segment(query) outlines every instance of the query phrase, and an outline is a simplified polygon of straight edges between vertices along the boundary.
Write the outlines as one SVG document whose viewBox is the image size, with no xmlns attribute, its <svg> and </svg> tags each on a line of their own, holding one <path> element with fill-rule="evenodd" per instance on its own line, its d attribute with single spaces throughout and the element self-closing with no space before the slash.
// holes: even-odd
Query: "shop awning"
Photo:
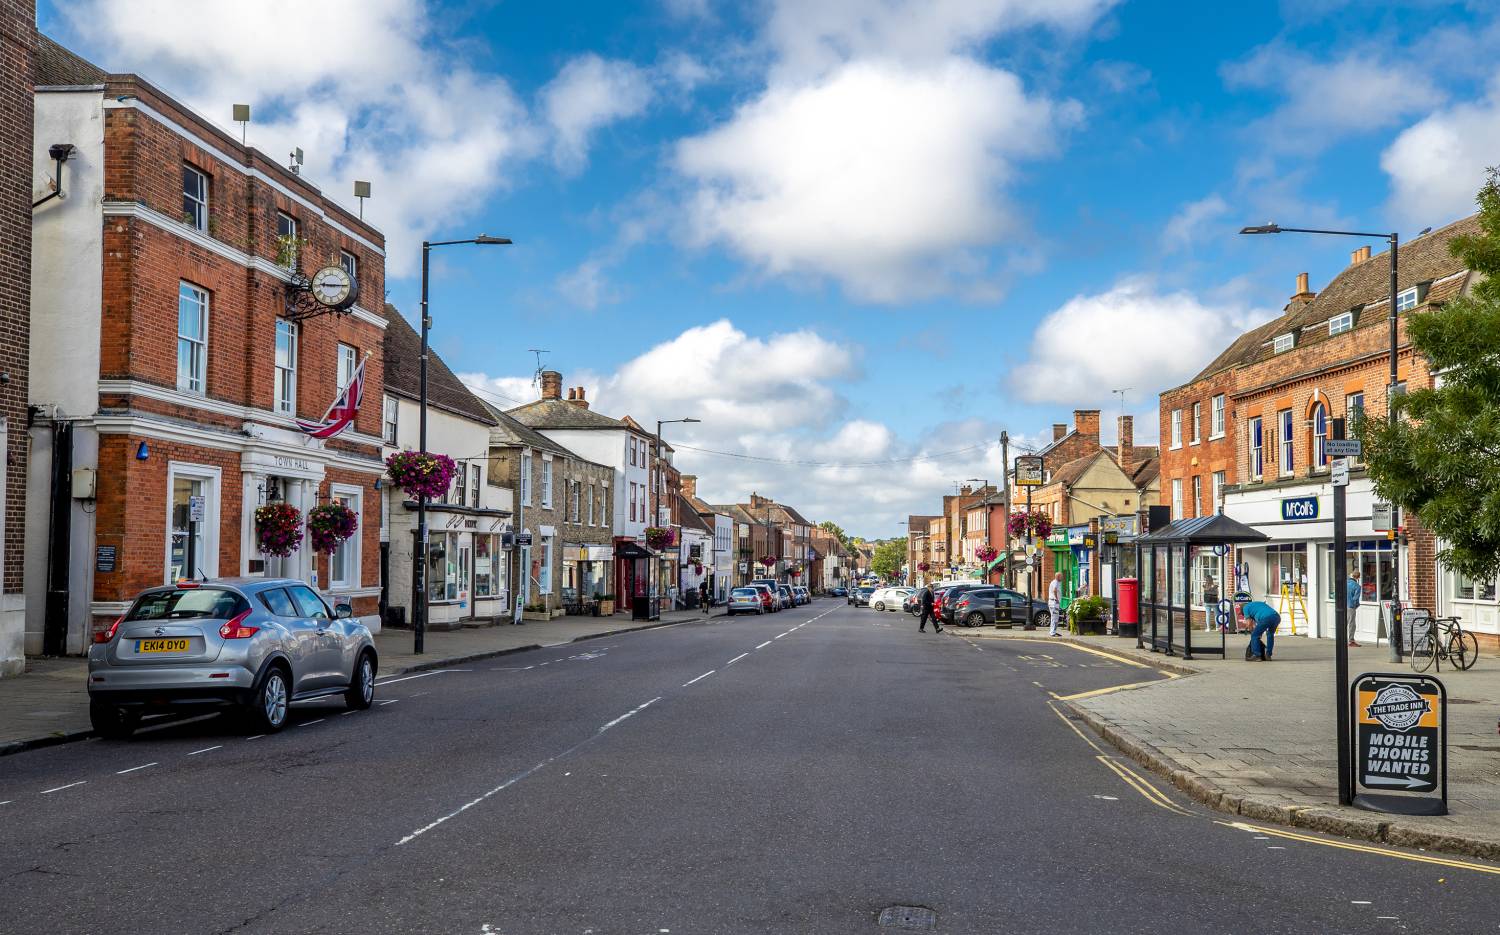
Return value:
<svg viewBox="0 0 1500 935">
<path fill-rule="evenodd" d="M 615 548 L 615 554 L 617 559 L 646 559 L 653 558 L 655 554 L 640 544 L 633 542 L 618 542 Z"/>
</svg>

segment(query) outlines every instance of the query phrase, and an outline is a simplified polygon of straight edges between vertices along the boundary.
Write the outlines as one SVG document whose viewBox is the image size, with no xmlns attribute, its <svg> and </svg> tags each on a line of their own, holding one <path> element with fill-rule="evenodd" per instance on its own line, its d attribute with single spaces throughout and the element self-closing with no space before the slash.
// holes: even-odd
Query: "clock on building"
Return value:
<svg viewBox="0 0 1500 935">
<path fill-rule="evenodd" d="M 312 278 L 310 291 L 315 301 L 328 308 L 341 310 L 352 306 L 358 297 L 358 282 L 345 270 L 339 266 L 328 266 L 318 270 Z"/>
</svg>

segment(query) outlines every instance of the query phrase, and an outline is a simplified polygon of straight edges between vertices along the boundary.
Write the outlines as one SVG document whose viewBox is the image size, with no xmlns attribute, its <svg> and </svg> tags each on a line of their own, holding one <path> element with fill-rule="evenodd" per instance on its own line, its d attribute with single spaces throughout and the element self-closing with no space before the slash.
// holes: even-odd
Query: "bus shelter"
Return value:
<svg viewBox="0 0 1500 935">
<path fill-rule="evenodd" d="M 1206 553 L 1223 559 L 1235 545 L 1266 543 L 1267 535 L 1220 513 L 1175 521 L 1136 539 L 1137 563 L 1141 578 L 1138 647 L 1149 646 L 1152 651 L 1174 655 L 1180 650 L 1183 659 L 1193 659 L 1193 653 L 1225 655 L 1226 626 L 1218 625 L 1219 639 L 1215 645 L 1211 638 L 1194 646 L 1192 612 L 1188 583 L 1189 574 L 1199 556 Z"/>
</svg>

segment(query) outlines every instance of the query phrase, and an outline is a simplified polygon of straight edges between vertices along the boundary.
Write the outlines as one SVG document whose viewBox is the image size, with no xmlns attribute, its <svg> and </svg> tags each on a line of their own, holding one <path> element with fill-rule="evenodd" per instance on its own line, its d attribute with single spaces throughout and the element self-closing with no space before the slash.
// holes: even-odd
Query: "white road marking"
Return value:
<svg viewBox="0 0 1500 935">
<path fill-rule="evenodd" d="M 186 755 L 192 756 L 219 749 L 224 745 L 216 745 L 209 747 L 194 751 Z"/>
<path fill-rule="evenodd" d="M 445 670 L 434 670 L 410 675 L 378 682 L 376 684 L 381 686 L 419 678 L 442 674 Z"/>
<path fill-rule="evenodd" d="M 709 670 L 709 671 L 693 679 L 686 683 L 684 683 L 682 687 L 687 687 L 715 673 L 717 670 Z"/>
<path fill-rule="evenodd" d="M 256 739 L 260 739 L 267 735 L 263 734 L 259 734 L 261 735 L 256 735 L 246 738 L 247 741 L 255 740 Z"/>
<path fill-rule="evenodd" d="M 353 709 L 342 712 L 340 716 L 348 716 L 357 713 L 357 709 Z"/>
<path fill-rule="evenodd" d="M 116 772 L 116 775 L 121 775 L 158 765 L 158 762 L 151 762 L 143 765 L 122 770 Z"/>
<path fill-rule="evenodd" d="M 1113 796 L 1100 794 L 1094 794 L 1092 798 L 1108 801 L 1118 801 L 1118 798 Z"/>
<path fill-rule="evenodd" d="M 789 634 L 792 631 L 788 631 L 777 635 L 776 637 L 773 637 L 773 639 L 779 639 Z"/>
<path fill-rule="evenodd" d="M 762 643 L 755 647 L 756 651 L 771 644 L 772 641 L 768 640 L 768 641 Z"/>
<path fill-rule="evenodd" d="M 662 698 L 658 696 L 606 724 L 598 730 L 601 733 L 608 730 L 643 710 Z"/>
<path fill-rule="evenodd" d="M 1274 850 L 1283 850 L 1287 848 L 1281 846 L 1267 846 L 1267 849 Z"/>
<path fill-rule="evenodd" d="M 522 669 L 522 671 L 527 671 L 532 669 L 536 667 L 534 665 L 532 666 L 527 666 Z"/>
<path fill-rule="evenodd" d="M 0 802 L 0 806 L 11 804 L 15 800 L 5 800 Z"/>
<path fill-rule="evenodd" d="M 382 701 L 378 703 L 381 706 L 392 704 L 397 702 L 400 699 L 392 699 L 390 700 Z"/>
<path fill-rule="evenodd" d="M 326 719 L 321 718 L 315 720 L 301 723 L 295 726 L 311 726 L 322 722 Z"/>
<path fill-rule="evenodd" d="M 1371 901 L 1365 900 L 1350 900 L 1351 904 L 1356 905 L 1371 905 Z"/>
<path fill-rule="evenodd" d="M 80 781 L 42 791 L 40 794 L 48 794 L 81 785 L 86 783 L 86 781 Z"/>
<path fill-rule="evenodd" d="M 727 662 L 725 666 L 730 665 L 742 659 L 747 657 L 750 653 L 743 653 L 736 657 L 735 657 Z"/>
</svg>

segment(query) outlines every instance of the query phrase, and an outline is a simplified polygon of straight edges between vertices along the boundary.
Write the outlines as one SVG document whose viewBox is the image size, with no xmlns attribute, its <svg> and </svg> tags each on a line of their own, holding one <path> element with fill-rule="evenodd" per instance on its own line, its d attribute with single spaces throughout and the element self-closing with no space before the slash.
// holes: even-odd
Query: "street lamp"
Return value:
<svg viewBox="0 0 1500 935">
<path fill-rule="evenodd" d="M 1283 227 L 1272 223 L 1242 227 L 1240 233 L 1246 235 L 1292 232 L 1386 240 L 1389 245 L 1388 365 L 1387 416 L 1390 423 L 1395 423 L 1394 396 L 1398 381 L 1398 233 L 1377 233 Z M 1352 794 L 1348 725 L 1348 644 L 1350 633 L 1345 599 L 1334 601 L 1335 617 L 1335 678 L 1338 757 L 1338 783 L 1340 804 L 1351 804 Z M 1335 583 L 1336 594 L 1340 599 L 1347 580 L 1347 545 L 1345 536 L 1344 491 L 1343 486 L 1336 486 L 1333 491 L 1334 521 L 1334 563 L 1338 571 Z M 1399 662 L 1401 651 L 1399 613 L 1393 613 L 1394 622 L 1389 633 L 1392 653 Z M 1399 603 L 1400 545 L 1398 537 L 1393 544 L 1396 594 Z M 1333 437 L 1344 437 L 1344 419 L 1333 419 Z"/>
<path fill-rule="evenodd" d="M 652 525 L 657 526 L 661 523 L 659 493 L 662 482 L 662 477 L 660 455 L 660 449 L 662 434 L 662 427 L 667 424 L 677 424 L 698 423 L 702 420 L 689 417 L 679 419 L 665 420 L 657 420 L 654 441 L 654 450 L 652 486 Z M 660 558 L 654 563 L 655 566 L 660 564 Z M 659 603 L 657 609 L 659 615 Z"/>
<path fill-rule="evenodd" d="M 429 313 L 429 258 L 432 247 L 466 244 L 487 245 L 511 245 L 511 239 L 481 234 L 471 239 L 435 242 L 423 241 L 421 272 L 421 348 L 419 360 L 420 407 L 419 422 L 419 451 L 427 452 L 429 333 L 431 325 Z M 414 654 L 423 654 L 428 610 L 428 593 L 427 580 L 429 535 L 426 516 L 428 497 L 424 490 L 418 497 L 418 542 L 415 578 L 417 586 L 417 598 L 413 610 Z"/>
</svg>

